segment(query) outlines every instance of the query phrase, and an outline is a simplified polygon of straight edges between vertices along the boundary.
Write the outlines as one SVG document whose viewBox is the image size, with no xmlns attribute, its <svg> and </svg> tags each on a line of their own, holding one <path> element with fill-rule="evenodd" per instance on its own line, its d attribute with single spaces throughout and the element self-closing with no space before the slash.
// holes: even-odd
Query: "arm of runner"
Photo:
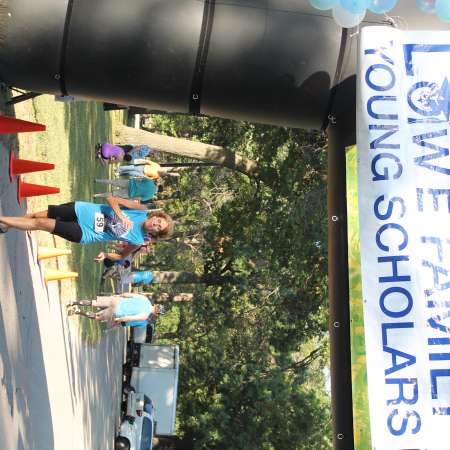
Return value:
<svg viewBox="0 0 450 450">
<path fill-rule="evenodd" d="M 108 259 L 115 261 L 117 261 L 123 259 L 123 258 L 122 254 L 115 253 L 101 252 L 95 257 L 95 261 L 100 262 L 107 258 Z"/>
<path fill-rule="evenodd" d="M 133 223 L 123 212 L 120 207 L 121 206 L 129 209 L 140 210 L 145 210 L 146 208 L 132 200 L 127 199 L 123 199 L 119 197 L 108 197 L 106 200 L 122 223 L 127 230 L 129 230 L 133 227 Z"/>
<path fill-rule="evenodd" d="M 120 206 L 122 206 L 129 209 L 141 210 L 145 210 L 147 209 L 145 205 L 142 205 L 133 200 L 120 198 L 121 197 L 116 197 L 110 196 L 112 197 L 107 197 L 106 201 L 111 207 L 114 211 L 119 217 L 123 214 L 121 210 L 120 211 Z"/>
<path fill-rule="evenodd" d="M 99 262 L 103 261 L 106 257 L 106 253 L 104 252 L 100 252 L 94 259 L 94 261 Z"/>
<path fill-rule="evenodd" d="M 142 246 L 138 245 L 134 245 L 128 244 L 130 245 L 125 246 L 120 253 L 120 258 L 118 259 L 122 259 L 126 257 L 132 253 L 134 251 L 140 248 Z"/>
</svg>

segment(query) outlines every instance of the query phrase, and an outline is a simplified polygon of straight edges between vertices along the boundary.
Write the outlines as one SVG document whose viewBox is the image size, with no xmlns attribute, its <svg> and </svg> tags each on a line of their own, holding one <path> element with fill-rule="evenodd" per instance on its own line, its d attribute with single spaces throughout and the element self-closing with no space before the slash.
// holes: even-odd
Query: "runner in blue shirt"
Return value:
<svg viewBox="0 0 450 450">
<path fill-rule="evenodd" d="M 149 284 L 153 281 L 153 273 L 150 271 L 134 271 L 125 276 L 125 277 L 122 281 L 122 282 L 131 284 L 134 286 L 139 286 Z"/>
<path fill-rule="evenodd" d="M 84 202 L 75 202 L 54 206 L 49 206 L 48 210 L 30 214 L 20 217 L 12 217 L 0 216 L 0 233 L 5 233 L 11 228 L 27 231 L 36 230 L 46 231 L 59 236 L 72 242 L 84 244 L 119 240 L 130 244 L 126 251 L 121 253 L 123 258 L 145 242 L 146 235 L 150 235 L 156 238 L 166 238 L 170 236 L 173 230 L 173 222 L 169 215 L 163 212 L 157 211 L 149 213 L 144 206 L 133 201 L 116 197 L 108 197 L 106 205 Z"/>
<path fill-rule="evenodd" d="M 84 316 L 93 319 L 106 322 L 112 326 L 122 324 L 126 326 L 134 326 L 138 327 L 147 325 L 150 315 L 157 316 L 165 311 L 158 305 L 152 305 L 150 301 L 143 295 L 132 293 L 124 293 L 119 295 L 103 296 L 99 296 L 94 300 L 80 300 L 67 304 L 68 312 L 69 315 L 75 314 Z M 98 311 L 84 311 L 79 307 L 96 307 Z"/>
</svg>

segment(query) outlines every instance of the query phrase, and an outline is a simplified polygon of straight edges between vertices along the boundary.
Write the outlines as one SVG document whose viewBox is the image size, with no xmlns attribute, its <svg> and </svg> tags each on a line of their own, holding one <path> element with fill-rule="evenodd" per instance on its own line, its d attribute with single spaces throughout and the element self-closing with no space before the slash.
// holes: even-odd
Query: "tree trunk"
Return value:
<svg viewBox="0 0 450 450">
<path fill-rule="evenodd" d="M 157 207 L 155 208 L 150 208 L 154 210 L 155 209 L 164 208 L 170 201 L 170 199 L 165 199 L 163 200 L 152 200 L 152 204 Z"/>
<path fill-rule="evenodd" d="M 182 163 L 172 162 L 168 162 L 166 163 L 160 163 L 160 167 L 180 168 L 186 169 L 187 168 L 195 169 L 203 167 L 222 167 L 216 163 L 212 162 L 194 162 L 188 163 L 184 162 Z"/>
<path fill-rule="evenodd" d="M 203 283 L 203 274 L 199 274 L 190 272 L 180 271 L 182 272 L 168 271 L 153 271 L 153 279 L 152 283 L 157 284 L 162 284 L 166 283 L 173 284 L 192 284 Z"/>
<path fill-rule="evenodd" d="M 115 136 L 115 142 L 119 144 L 129 144 L 133 145 L 140 144 L 144 144 L 148 145 L 154 150 L 160 152 L 174 154 L 200 160 L 212 162 L 230 169 L 238 171 L 251 177 L 258 177 L 258 169 L 257 162 L 219 146 L 211 145 L 185 139 L 171 137 L 137 129 L 120 124 L 116 127 Z"/>
<path fill-rule="evenodd" d="M 194 299 L 194 295 L 191 293 L 181 293 L 173 296 L 173 302 L 190 302 Z"/>
<path fill-rule="evenodd" d="M 203 274 L 199 274 L 190 272 L 181 271 L 177 272 L 173 271 L 153 271 L 153 284 L 198 284 L 217 285 L 221 285 L 227 283 L 234 282 L 233 278 L 228 276 L 219 276 Z"/>
<path fill-rule="evenodd" d="M 193 239 L 198 239 L 201 237 L 204 230 L 200 229 L 190 229 L 192 230 L 180 231 L 178 232 L 173 234 L 170 239 L 166 241 L 181 242 L 185 241 L 189 242 Z"/>
<path fill-rule="evenodd" d="M 159 341 L 159 339 L 175 339 L 177 338 L 179 334 L 176 332 L 167 332 L 165 333 L 160 334 L 158 333 L 157 332 L 156 337 Z"/>
<path fill-rule="evenodd" d="M 163 292 L 164 293 L 146 293 L 146 296 L 151 299 L 153 303 L 158 304 L 163 304 L 173 302 L 191 302 L 194 297 L 192 293 L 187 293 L 171 294 Z"/>
</svg>

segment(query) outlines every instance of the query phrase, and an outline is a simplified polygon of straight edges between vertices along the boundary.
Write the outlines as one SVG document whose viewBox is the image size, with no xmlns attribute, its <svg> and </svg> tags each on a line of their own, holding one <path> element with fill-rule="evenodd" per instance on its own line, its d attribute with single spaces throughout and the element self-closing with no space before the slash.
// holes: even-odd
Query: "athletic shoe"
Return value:
<svg viewBox="0 0 450 450">
<path fill-rule="evenodd" d="M 67 315 L 69 316 L 77 314 L 82 311 L 81 310 L 78 306 L 73 306 L 73 305 L 69 307 L 67 311 Z"/>
</svg>

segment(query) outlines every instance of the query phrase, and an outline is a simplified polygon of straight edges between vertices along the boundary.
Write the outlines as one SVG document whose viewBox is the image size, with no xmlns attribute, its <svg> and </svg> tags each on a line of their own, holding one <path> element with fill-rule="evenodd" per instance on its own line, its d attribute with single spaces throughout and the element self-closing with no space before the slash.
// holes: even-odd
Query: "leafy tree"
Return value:
<svg viewBox="0 0 450 450">
<path fill-rule="evenodd" d="M 184 116 L 151 116 L 149 120 L 153 131 L 221 147 L 254 162 L 257 166 L 250 177 L 238 171 L 214 167 L 183 173 L 180 179 L 169 187 L 178 193 L 164 206 L 177 220 L 178 239 L 158 244 L 152 260 L 146 263 L 156 271 L 161 269 L 192 273 L 199 280 L 222 280 L 217 283 L 200 283 L 189 285 L 195 300 L 183 304 L 169 303 L 170 311 L 157 332 L 180 345 L 181 363 L 178 411 L 179 439 L 169 445 L 196 450 L 235 449 L 256 450 L 323 450 L 331 448 L 329 402 L 323 371 L 327 364 L 326 273 L 327 269 L 326 248 L 326 143 L 323 134 L 226 120 Z M 186 289 L 186 285 L 165 284 L 150 286 L 156 297 L 162 290 L 172 296 Z M 178 156 L 177 163 L 190 162 L 189 158 Z M 187 241 L 195 233 L 195 244 Z"/>
</svg>

